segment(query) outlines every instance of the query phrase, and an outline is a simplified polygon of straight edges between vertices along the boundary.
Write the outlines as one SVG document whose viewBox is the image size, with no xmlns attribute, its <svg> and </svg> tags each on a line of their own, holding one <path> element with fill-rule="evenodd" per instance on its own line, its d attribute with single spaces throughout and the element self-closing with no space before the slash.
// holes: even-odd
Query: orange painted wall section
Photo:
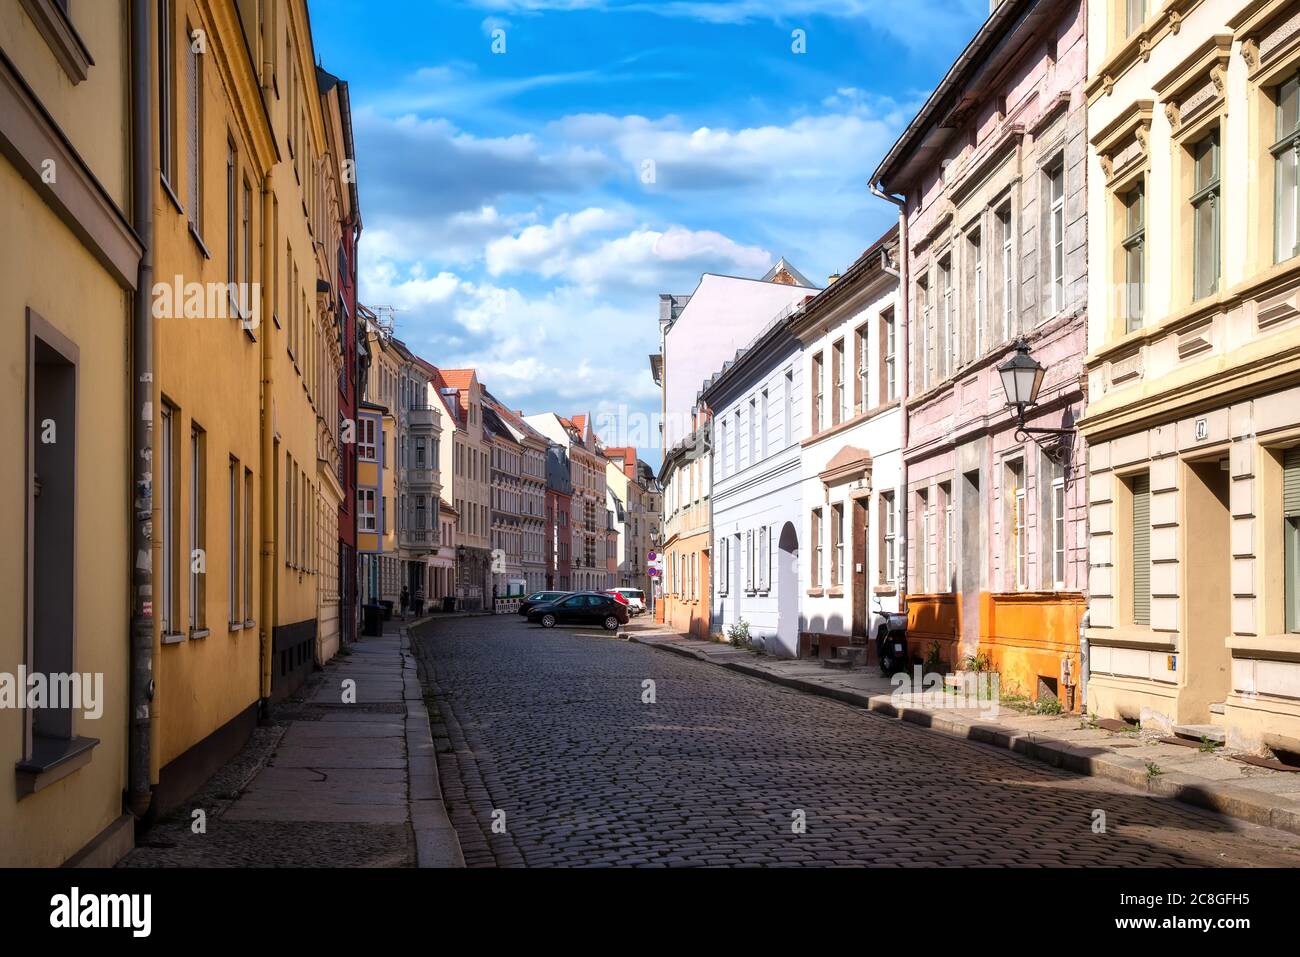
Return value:
<svg viewBox="0 0 1300 957">
<path fill-rule="evenodd" d="M 1081 663 L 1077 630 L 1086 606 L 1082 595 L 1075 593 L 1045 592 L 1000 593 L 981 592 L 979 602 L 979 652 L 990 656 L 992 669 L 1000 673 L 1002 694 L 1023 695 L 1037 701 L 1040 677 L 1057 680 L 1057 696 L 1065 708 L 1078 710 L 1077 687 Z M 954 593 L 908 595 L 908 633 L 910 653 L 925 659 L 933 642 L 939 642 L 941 659 L 950 670 L 961 666 L 958 637 L 962 629 L 960 596 Z M 1068 657 L 1075 686 L 1074 691 L 1060 683 L 1062 660 Z"/>
</svg>

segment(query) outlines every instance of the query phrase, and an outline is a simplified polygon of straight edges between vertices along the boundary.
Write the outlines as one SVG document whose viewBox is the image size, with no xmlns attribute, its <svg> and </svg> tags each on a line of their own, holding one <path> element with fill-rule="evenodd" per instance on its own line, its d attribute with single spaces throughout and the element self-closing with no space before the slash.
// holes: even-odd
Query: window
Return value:
<svg viewBox="0 0 1300 957">
<path fill-rule="evenodd" d="M 917 340 L 917 372 L 915 378 L 920 389 L 924 390 L 929 388 L 930 380 L 930 364 L 929 360 L 930 338 L 932 328 L 933 296 L 929 281 L 924 279 L 918 280 L 918 297 L 921 301 L 920 314 L 921 318 L 919 333 Z"/>
<path fill-rule="evenodd" d="M 811 572 L 810 581 L 813 588 L 821 588 L 823 561 L 822 523 L 822 510 L 818 508 L 811 511 L 811 540 L 813 544 L 811 552 Z"/>
<path fill-rule="evenodd" d="M 727 455 L 727 448 L 726 441 L 727 437 L 726 422 L 724 417 L 717 418 L 717 458 L 719 473 L 720 477 L 726 477 Z"/>
<path fill-rule="evenodd" d="M 358 490 L 358 529 L 363 532 L 375 532 L 377 527 L 376 508 L 376 493 L 374 489 L 362 488 Z"/>
<path fill-rule="evenodd" d="M 769 526 L 762 526 L 759 530 L 758 557 L 758 590 L 765 592 L 770 589 L 770 540 L 771 530 Z"/>
<path fill-rule="evenodd" d="M 857 362 L 855 384 L 855 411 L 860 414 L 866 412 L 870 406 L 868 371 L 868 327 L 865 323 L 857 329 L 855 334 Z"/>
<path fill-rule="evenodd" d="M 969 241 L 973 264 L 974 296 L 972 343 L 972 355 L 977 357 L 981 354 L 983 341 L 983 332 L 985 321 L 985 302 L 986 296 L 984 250 L 979 230 L 971 234 Z"/>
<path fill-rule="evenodd" d="M 748 413 L 748 426 L 747 445 L 748 465 L 752 465 L 758 460 L 758 434 L 757 411 L 757 399 L 750 399 Z"/>
<path fill-rule="evenodd" d="M 187 107 L 187 143 L 188 215 L 190 226 L 198 234 L 202 233 L 201 186 L 202 152 L 202 123 L 201 102 L 202 80 L 200 55 L 196 52 L 192 38 L 195 30 L 187 24 L 185 50 L 188 100 Z"/>
<path fill-rule="evenodd" d="M 1010 563 L 1011 585 L 1017 590 L 1022 590 L 1027 587 L 1026 497 L 1025 480 L 1025 467 L 1022 461 L 1007 463 L 1007 495 L 1009 547 L 1007 551 L 1007 557 Z"/>
<path fill-rule="evenodd" d="M 1064 204 L 1064 165 L 1059 163 L 1047 172 L 1049 279 L 1050 314 L 1055 315 L 1064 308 L 1065 281 L 1064 276 L 1064 245 L 1065 241 Z"/>
<path fill-rule="evenodd" d="M 927 492 L 918 492 L 918 517 L 920 522 L 919 539 L 919 561 L 916 576 L 919 592 L 931 592 L 935 590 L 934 569 L 935 561 L 934 522 L 934 513 Z"/>
<path fill-rule="evenodd" d="M 768 416 L 769 410 L 768 393 L 765 388 L 760 394 L 758 440 L 760 458 L 766 457 L 768 449 Z"/>
<path fill-rule="evenodd" d="M 940 350 L 943 361 L 940 375 L 945 377 L 951 374 L 960 363 L 956 327 L 953 316 L 953 294 L 951 274 L 951 259 L 945 258 L 939 264 L 940 330 L 942 349 Z"/>
<path fill-rule="evenodd" d="M 1194 191 L 1190 199 L 1193 213 L 1194 261 L 1193 290 L 1194 299 L 1200 299 L 1217 291 L 1220 272 L 1219 203 L 1220 182 L 1219 177 L 1219 135 L 1216 131 L 1195 144 L 1192 149 L 1194 169 Z"/>
<path fill-rule="evenodd" d="M 815 434 L 823 428 L 823 420 L 822 416 L 824 399 L 823 390 L 823 353 L 818 353 L 812 357 L 812 375 L 813 379 L 812 386 L 813 395 L 812 414 L 812 433 Z"/>
<path fill-rule="evenodd" d="M 227 225 L 227 278 L 232 298 L 238 281 L 237 265 L 238 261 L 238 207 L 237 184 L 237 156 L 233 143 L 228 141 L 226 181 L 227 201 L 226 205 Z"/>
<path fill-rule="evenodd" d="M 165 636 L 177 632 L 179 627 L 178 612 L 179 599 L 177 566 L 178 560 L 178 504 L 176 484 L 178 480 L 178 462 L 176 446 L 177 415 L 174 407 L 164 402 L 161 408 L 160 460 L 159 473 L 160 486 L 159 499 L 162 523 L 162 560 L 159 616 L 161 633 Z"/>
<path fill-rule="evenodd" d="M 252 264 L 252 192 L 248 181 L 244 180 L 242 184 L 243 206 L 241 242 L 242 242 L 242 281 L 249 284 L 247 291 L 241 291 L 241 317 L 247 320 L 251 318 L 252 298 L 251 285 L 253 281 Z"/>
<path fill-rule="evenodd" d="M 1146 0 L 1125 0 L 1125 37 L 1132 36 L 1142 25 L 1146 18 Z"/>
<path fill-rule="evenodd" d="M 845 388 L 845 342 L 841 339 L 835 342 L 832 347 L 832 425 L 837 425 L 846 419 Z"/>
<path fill-rule="evenodd" d="M 239 562 L 241 554 L 240 540 L 241 516 L 239 497 L 241 478 L 238 460 L 233 458 L 229 461 L 228 480 L 228 621 L 233 624 L 240 620 L 239 589 L 240 575 Z"/>
<path fill-rule="evenodd" d="M 719 540 L 720 567 L 719 572 L 719 595 L 728 595 L 731 569 L 731 542 L 729 537 L 725 536 Z"/>
<path fill-rule="evenodd" d="M 896 378 L 896 327 L 894 311 L 891 307 L 882 314 L 882 319 L 884 347 L 884 401 L 894 401 L 897 395 Z"/>
<path fill-rule="evenodd" d="M 755 589 L 755 570 L 756 566 L 754 534 L 753 530 L 746 530 L 745 535 L 745 542 L 743 559 L 745 567 L 745 591 L 752 594 Z"/>
<path fill-rule="evenodd" d="M 1014 259 L 1011 209 L 1008 205 L 998 215 L 1001 238 L 1002 334 L 1002 341 L 1010 340 L 1014 329 L 1015 293 L 1013 277 Z"/>
<path fill-rule="evenodd" d="M 176 177 L 175 125 L 173 92 L 175 80 L 175 69 L 174 62 L 175 50 L 173 33 L 174 25 L 172 14 L 173 0 L 159 0 L 158 7 L 159 51 L 158 55 L 159 85 L 159 153 L 160 171 L 170 193 Z"/>
<path fill-rule="evenodd" d="M 202 428 L 192 423 L 191 428 L 190 485 L 190 528 L 189 623 L 192 636 L 205 628 L 205 591 L 203 570 L 206 564 L 204 528 L 205 524 L 204 435 Z"/>
<path fill-rule="evenodd" d="M 1121 197 L 1124 209 L 1124 237 L 1122 241 L 1122 253 L 1124 261 L 1125 289 L 1125 310 L 1128 332 L 1142 327 L 1144 304 L 1145 211 L 1144 182 L 1140 182 Z"/>
<path fill-rule="evenodd" d="M 946 581 L 943 590 L 948 591 L 955 591 L 956 559 L 956 553 L 955 549 L 956 539 L 955 511 L 952 493 L 952 485 L 944 482 L 940 487 L 945 507 L 944 516 L 944 534 L 945 538 L 944 557 L 944 573 Z"/>
<path fill-rule="evenodd" d="M 1286 450 L 1283 457 L 1284 572 L 1285 576 L 1285 627 L 1287 632 L 1293 633 L 1300 632 L 1300 445 Z"/>
<path fill-rule="evenodd" d="M 896 517 L 893 492 L 885 492 L 880 495 L 881 526 L 882 530 L 881 543 L 881 566 L 883 583 L 894 583 L 896 579 Z"/>
<path fill-rule="evenodd" d="M 1293 77 L 1280 85 L 1277 92 L 1276 119 L 1277 142 L 1271 147 L 1275 170 L 1275 262 L 1282 262 L 1300 254 L 1300 191 L 1298 187 L 1297 160 L 1300 155 L 1300 77 Z"/>
<path fill-rule="evenodd" d="M 243 527 L 243 616 L 246 624 L 253 622 L 252 603 L 253 560 L 253 472 L 246 468 L 244 472 Z"/>
<path fill-rule="evenodd" d="M 1066 553 L 1065 482 L 1063 476 L 1058 476 L 1052 480 L 1051 491 L 1053 553 L 1052 558 L 1052 577 L 1054 588 L 1060 590 L 1065 589 Z"/>
<path fill-rule="evenodd" d="M 26 637 L 26 667 L 34 674 L 54 675 L 73 672 L 77 626 L 74 579 L 78 544 L 75 531 L 78 516 L 77 381 L 78 348 L 29 311 L 28 356 L 25 404 L 30 416 L 26 442 L 27 458 L 25 490 L 27 509 L 25 544 L 29 561 L 25 584 L 28 600 L 23 606 Z M 73 739 L 72 702 L 64 701 L 30 709 L 22 725 L 32 734 L 24 749 L 24 758 L 47 759 L 50 747 Z M 46 433 L 47 422 L 57 423 L 57 435 Z M 81 546 L 94 550 L 93 538 Z M 6 606 L 7 619 L 13 606 Z"/>
<path fill-rule="evenodd" d="M 376 419 L 368 417 L 362 417 L 357 421 L 358 443 L 358 456 L 362 461 L 377 462 Z M 461 450 L 459 445 L 456 449 L 458 454 Z M 456 460 L 459 466 L 459 455 Z M 457 472 L 461 471 L 458 466 Z"/>
<path fill-rule="evenodd" d="M 1150 485 L 1149 474 L 1144 473 L 1133 478 L 1130 483 L 1132 507 L 1132 620 L 1134 624 L 1150 625 L 1150 583 L 1151 571 L 1150 548 L 1151 529 L 1150 518 Z"/>
<path fill-rule="evenodd" d="M 793 425 L 794 389 L 794 370 L 787 370 L 785 374 L 783 418 L 783 445 L 787 447 L 794 442 Z"/>
<path fill-rule="evenodd" d="M 844 504 L 836 504 L 831 507 L 831 542 L 832 554 L 831 583 L 832 587 L 842 586 L 844 578 L 844 552 L 845 548 L 844 537 Z"/>
</svg>

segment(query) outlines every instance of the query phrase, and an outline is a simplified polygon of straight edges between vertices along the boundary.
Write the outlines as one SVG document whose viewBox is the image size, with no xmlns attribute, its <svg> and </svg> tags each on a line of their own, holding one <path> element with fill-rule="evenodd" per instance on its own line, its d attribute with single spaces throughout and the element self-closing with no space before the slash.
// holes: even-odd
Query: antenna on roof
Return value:
<svg viewBox="0 0 1300 957">
<path fill-rule="evenodd" d="M 375 316 L 377 331 L 387 339 L 393 336 L 395 328 L 395 314 L 399 309 L 390 305 L 374 305 L 369 308 Z"/>
</svg>

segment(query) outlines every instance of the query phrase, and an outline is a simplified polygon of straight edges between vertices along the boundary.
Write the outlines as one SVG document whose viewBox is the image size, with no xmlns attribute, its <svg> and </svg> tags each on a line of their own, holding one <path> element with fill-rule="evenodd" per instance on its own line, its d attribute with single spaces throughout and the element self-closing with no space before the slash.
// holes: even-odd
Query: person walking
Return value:
<svg viewBox="0 0 1300 957">
<path fill-rule="evenodd" d="M 422 587 L 417 586 L 414 594 L 413 615 L 417 618 L 421 616 L 423 612 L 424 595 Z"/>
<path fill-rule="evenodd" d="M 401 618 L 405 619 L 407 610 L 410 602 L 410 593 L 407 585 L 403 585 L 399 597 Z"/>
</svg>

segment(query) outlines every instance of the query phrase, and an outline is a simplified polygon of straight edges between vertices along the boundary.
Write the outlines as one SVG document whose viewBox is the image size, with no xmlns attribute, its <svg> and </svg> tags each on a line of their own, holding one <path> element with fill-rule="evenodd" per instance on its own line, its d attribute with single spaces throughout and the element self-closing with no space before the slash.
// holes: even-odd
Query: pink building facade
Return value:
<svg viewBox="0 0 1300 957">
<path fill-rule="evenodd" d="M 991 668 L 1001 674 L 1002 692 L 1057 700 L 1065 710 L 1076 709 L 1080 665 L 1078 633 L 1087 582 L 1086 456 L 1074 426 L 1085 406 L 1083 364 L 1087 343 L 1085 12 L 1082 0 L 1002 0 L 877 170 L 873 182 L 902 202 L 909 372 L 904 470 L 904 551 L 911 655 L 953 668 Z M 1008 403 L 997 368 L 1013 354 L 1020 339 L 1046 371 L 1037 405 L 1026 411 L 1025 426 L 1062 430 L 1062 434 L 1025 435 Z"/>
</svg>

